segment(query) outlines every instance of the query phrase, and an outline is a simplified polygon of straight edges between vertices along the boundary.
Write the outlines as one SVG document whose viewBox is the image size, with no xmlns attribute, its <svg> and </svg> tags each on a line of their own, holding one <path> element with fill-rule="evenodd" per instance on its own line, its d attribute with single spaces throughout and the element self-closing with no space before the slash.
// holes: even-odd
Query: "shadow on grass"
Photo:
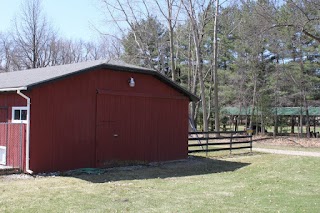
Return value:
<svg viewBox="0 0 320 213">
<path fill-rule="evenodd" d="M 74 174 L 70 173 L 70 176 L 94 183 L 102 183 L 115 181 L 128 180 L 138 180 L 147 179 L 162 178 L 160 179 L 168 178 L 181 177 L 207 174 L 227 172 L 231 172 L 246 166 L 250 164 L 244 163 L 227 161 L 207 158 L 195 156 L 191 156 L 187 160 L 177 161 L 147 165 L 131 166 L 114 168 L 102 170 L 97 170 L 97 173 L 89 174 Z"/>
</svg>

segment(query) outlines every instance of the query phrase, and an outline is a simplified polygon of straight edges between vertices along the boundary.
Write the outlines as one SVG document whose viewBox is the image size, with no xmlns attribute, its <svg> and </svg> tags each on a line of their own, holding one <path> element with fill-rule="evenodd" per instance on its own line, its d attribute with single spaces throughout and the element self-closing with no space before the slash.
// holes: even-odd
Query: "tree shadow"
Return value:
<svg viewBox="0 0 320 213">
<path fill-rule="evenodd" d="M 112 168 L 106 169 L 101 169 L 91 170 L 90 174 L 78 172 L 75 171 L 67 174 L 70 176 L 94 183 L 101 183 L 125 180 L 138 180 L 160 178 L 160 179 L 180 177 L 199 175 L 227 172 L 231 172 L 241 168 L 249 165 L 249 163 L 236 162 L 221 160 L 206 158 L 202 157 L 192 156 L 185 160 L 168 162 L 160 163 L 156 163 L 145 165 L 139 165 L 133 166 Z"/>
</svg>

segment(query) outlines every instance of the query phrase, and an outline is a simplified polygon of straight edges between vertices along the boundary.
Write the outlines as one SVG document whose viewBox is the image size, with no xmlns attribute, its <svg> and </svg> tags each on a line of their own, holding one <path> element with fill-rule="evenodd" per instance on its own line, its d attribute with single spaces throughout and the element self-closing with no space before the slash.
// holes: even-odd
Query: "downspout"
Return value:
<svg viewBox="0 0 320 213">
<path fill-rule="evenodd" d="M 30 108 L 31 102 L 29 97 L 22 93 L 20 89 L 18 89 L 16 93 L 22 97 L 27 100 L 27 119 L 26 136 L 26 157 L 25 161 L 26 161 L 25 165 L 26 171 L 27 173 L 31 174 L 33 173 L 32 169 L 31 171 L 29 166 L 30 156 Z"/>
</svg>

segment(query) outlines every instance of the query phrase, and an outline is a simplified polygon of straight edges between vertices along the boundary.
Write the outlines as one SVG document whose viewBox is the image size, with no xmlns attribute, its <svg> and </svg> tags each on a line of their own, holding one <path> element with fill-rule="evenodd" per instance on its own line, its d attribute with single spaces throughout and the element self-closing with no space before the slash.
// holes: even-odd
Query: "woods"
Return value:
<svg viewBox="0 0 320 213">
<path fill-rule="evenodd" d="M 255 123 L 263 126 L 274 126 L 274 133 L 277 134 L 278 115 L 271 112 L 273 107 L 301 107 L 301 111 L 306 112 L 306 134 L 310 135 L 309 128 L 308 107 L 320 105 L 320 56 L 319 52 L 320 32 L 320 3 L 316 0 L 239 0 L 235 1 L 201 0 L 139 0 L 135 1 L 123 0 L 97 0 L 101 5 L 100 9 L 105 15 L 104 25 L 116 30 L 117 34 L 104 31 L 104 26 L 95 26 L 100 39 L 96 41 L 76 41 L 62 38 L 47 19 L 41 8 L 41 0 L 32 0 L 22 5 L 20 14 L 13 19 L 14 27 L 8 32 L 0 32 L 0 71 L 3 72 L 64 64 L 104 58 L 120 58 L 129 63 L 154 69 L 180 84 L 201 98 L 200 102 L 190 104 L 190 119 L 198 129 L 218 131 L 225 116 L 222 108 L 232 106 L 242 109 L 251 108 L 249 125 L 251 129 Z"/>
</svg>

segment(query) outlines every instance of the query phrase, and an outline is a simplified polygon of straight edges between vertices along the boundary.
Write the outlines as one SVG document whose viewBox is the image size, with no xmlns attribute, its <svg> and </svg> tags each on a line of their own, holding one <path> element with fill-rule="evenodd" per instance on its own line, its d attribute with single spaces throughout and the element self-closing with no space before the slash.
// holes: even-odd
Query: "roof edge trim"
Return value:
<svg viewBox="0 0 320 213">
<path fill-rule="evenodd" d="M 0 89 L 0 92 L 7 92 L 14 91 L 23 90 L 27 90 L 27 87 L 14 87 L 12 88 L 4 88 Z"/>
</svg>

